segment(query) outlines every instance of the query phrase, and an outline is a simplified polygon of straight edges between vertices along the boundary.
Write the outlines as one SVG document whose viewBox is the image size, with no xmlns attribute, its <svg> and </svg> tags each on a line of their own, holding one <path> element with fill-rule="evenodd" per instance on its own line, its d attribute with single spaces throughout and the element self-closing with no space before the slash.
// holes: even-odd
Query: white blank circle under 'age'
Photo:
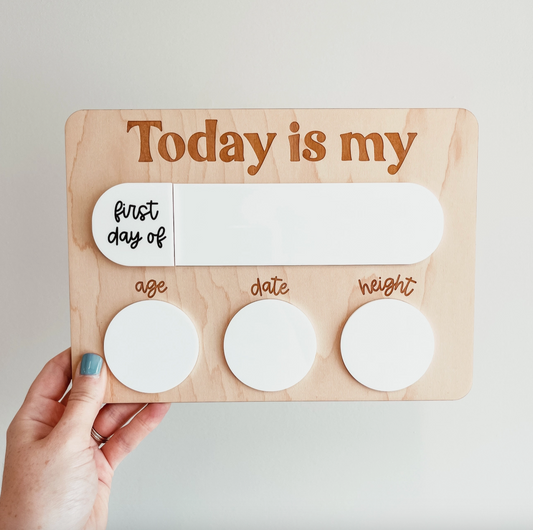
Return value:
<svg viewBox="0 0 533 530">
<path fill-rule="evenodd" d="M 434 351 L 434 337 L 429 322 L 419 310 L 404 301 L 386 299 L 369 302 L 358 309 L 351 315 L 344 327 L 341 338 L 341 351 L 344 364 L 352 376 L 366 387 L 381 391 L 394 391 L 403 389 L 413 384 L 422 377 L 431 363 Z"/>
<path fill-rule="evenodd" d="M 199 348 L 197 332 L 190 318 L 179 308 L 169 303 L 161 301 L 142 301 L 130 305 L 119 312 L 111 322 L 106 332 L 104 343 L 105 358 L 110 369 L 117 379 L 126 386 L 139 392 L 148 393 L 160 393 L 175 387 L 187 378 L 196 364 Z"/>
<path fill-rule="evenodd" d="M 316 353 L 316 338 L 314 330 L 310 322 L 303 312 L 288 302 L 277 300 L 263 300 L 248 304 L 235 315 L 227 328 L 224 340 L 224 351 L 227 362 L 234 375 L 242 382 L 248 386 L 261 391 L 280 391 L 293 386 L 304 378 L 313 364 Z"/>
</svg>

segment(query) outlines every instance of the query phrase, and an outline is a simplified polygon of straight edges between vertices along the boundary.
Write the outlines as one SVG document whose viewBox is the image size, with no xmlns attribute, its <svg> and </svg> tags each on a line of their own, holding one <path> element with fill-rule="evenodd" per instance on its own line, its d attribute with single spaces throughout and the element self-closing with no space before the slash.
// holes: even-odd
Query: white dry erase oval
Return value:
<svg viewBox="0 0 533 530">
<path fill-rule="evenodd" d="M 191 320 L 181 309 L 167 302 L 152 300 L 133 303 L 122 310 L 113 318 L 107 329 L 104 340 L 104 350 L 106 361 L 111 371 L 119 381 L 128 387 L 139 392 L 150 393 L 160 393 L 175 387 L 184 381 L 194 368 L 198 357 L 199 345 L 197 332 Z"/>
<path fill-rule="evenodd" d="M 314 330 L 310 322 L 303 312 L 288 302 L 270 299 L 253 302 L 241 309 L 232 319 L 226 331 L 224 339 L 224 353 L 229 367 L 235 376 L 246 385 L 261 391 L 279 391 L 289 388 L 301 381 L 312 367 L 316 353 L 316 339 Z"/>
<path fill-rule="evenodd" d="M 444 222 L 442 209 L 436 197 L 427 188 L 411 183 L 359 183 L 307 184 L 124 184 L 110 189 L 98 201 L 93 214 L 93 233 L 97 245 L 108 258 L 123 265 L 144 266 L 157 265 L 202 266 L 370 265 L 410 264 L 422 261 L 434 252 L 442 238 Z M 135 218 L 134 214 L 154 202 L 158 203 L 160 217 L 156 220 Z M 154 242 L 154 235 L 164 227 L 164 238 L 161 249 Z M 129 217 L 120 214 L 122 204 L 129 205 Z M 142 238 L 137 246 L 134 241 L 137 236 Z"/>
<path fill-rule="evenodd" d="M 366 387 L 376 390 L 392 392 L 406 388 L 420 379 L 427 370 L 432 360 L 434 351 L 434 337 L 430 324 L 419 310 L 407 303 L 399 300 L 383 299 L 366 303 L 355 311 L 347 321 L 342 332 L 340 348 L 344 364 L 353 377 Z"/>
</svg>

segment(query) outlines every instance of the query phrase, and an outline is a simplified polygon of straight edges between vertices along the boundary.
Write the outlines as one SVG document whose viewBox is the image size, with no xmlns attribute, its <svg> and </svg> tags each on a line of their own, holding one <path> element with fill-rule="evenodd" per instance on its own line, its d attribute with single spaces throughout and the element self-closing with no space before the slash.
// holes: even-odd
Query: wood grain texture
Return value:
<svg viewBox="0 0 533 530">
<path fill-rule="evenodd" d="M 469 391 L 472 381 L 473 359 L 474 286 L 477 150 L 477 121 L 464 109 L 364 110 L 301 110 L 177 110 L 79 111 L 70 117 L 66 126 L 66 143 L 72 356 L 74 367 L 86 351 L 103 355 L 103 339 L 109 322 L 125 306 L 148 297 L 134 288 L 137 281 L 164 280 L 169 290 L 152 298 L 167 301 L 181 308 L 193 320 L 200 338 L 199 360 L 190 376 L 180 386 L 161 394 L 142 394 L 125 387 L 111 375 L 105 400 L 109 402 L 309 401 L 320 400 L 436 400 L 461 398 Z M 414 265 L 390 266 L 197 267 L 133 268 L 113 264 L 98 251 L 91 233 L 91 213 L 98 198 L 111 186 L 125 182 L 219 183 L 358 182 L 413 182 L 425 186 L 437 196 L 444 210 L 445 228 L 441 244 L 430 258 Z M 343 325 L 351 314 L 366 302 L 384 297 L 383 291 L 363 295 L 358 282 L 397 276 L 416 280 L 414 292 L 407 298 L 397 290 L 389 297 L 404 300 L 420 309 L 433 327 L 436 345 L 433 361 L 425 375 L 409 388 L 396 392 L 378 392 L 362 386 L 349 374 L 342 361 L 339 344 Z M 245 305 L 259 298 L 249 291 L 256 279 L 267 280 L 274 276 L 284 279 L 291 291 L 277 298 L 291 302 L 307 314 L 317 333 L 318 352 L 312 369 L 300 383 L 282 392 L 261 392 L 246 386 L 234 377 L 224 360 L 223 336 L 230 319 Z M 245 146 L 245 162 L 198 162 L 185 155 L 174 163 L 159 157 L 156 144 L 163 133 L 174 131 L 186 139 L 205 128 L 205 119 L 217 119 L 217 138 L 224 132 L 258 133 L 265 145 L 268 131 L 278 134 L 260 170 L 253 177 L 246 169 L 257 161 L 249 144 Z M 353 161 L 342 161 L 339 134 L 347 132 L 383 133 L 398 131 L 405 145 L 409 131 L 418 134 L 400 170 L 392 176 L 386 168 L 397 160 L 390 144 L 385 146 L 385 162 L 374 161 L 371 141 L 368 150 L 370 161 L 358 161 L 355 141 Z M 292 121 L 298 121 L 302 139 L 307 132 L 318 129 L 326 134 L 327 155 L 319 162 L 291 161 L 288 138 Z M 151 129 L 150 138 L 153 162 L 139 162 L 139 127 L 126 132 L 128 120 L 162 120 L 163 130 Z"/>
</svg>

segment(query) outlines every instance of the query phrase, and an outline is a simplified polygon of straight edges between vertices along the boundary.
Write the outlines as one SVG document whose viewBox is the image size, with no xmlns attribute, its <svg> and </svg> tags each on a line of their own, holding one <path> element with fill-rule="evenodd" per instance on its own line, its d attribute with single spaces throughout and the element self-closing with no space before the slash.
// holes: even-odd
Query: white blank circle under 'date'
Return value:
<svg viewBox="0 0 533 530">
<path fill-rule="evenodd" d="M 120 382 L 134 390 L 145 393 L 160 393 L 175 387 L 185 380 L 194 368 L 198 357 L 199 345 L 196 329 L 188 316 L 179 308 L 169 303 L 161 301 L 142 301 L 130 305 L 119 312 L 111 322 L 105 334 L 104 347 L 106 361 L 111 371 Z"/>
<path fill-rule="evenodd" d="M 316 353 L 316 336 L 311 323 L 302 311 L 287 302 L 269 299 L 253 302 L 241 309 L 232 319 L 226 331 L 224 342 L 225 357 L 230 369 L 239 380 L 248 386 L 261 391 L 279 391 L 289 388 L 303 379 L 312 367 Z"/>
<path fill-rule="evenodd" d="M 419 310 L 407 303 L 399 300 L 384 299 L 370 302 L 362 306 L 353 313 L 345 324 L 341 338 L 341 353 L 345 366 L 354 378 L 366 387 L 376 390 L 389 392 L 404 389 L 418 381 L 424 374 L 431 363 L 434 351 L 434 337 L 429 322 Z"/>
</svg>

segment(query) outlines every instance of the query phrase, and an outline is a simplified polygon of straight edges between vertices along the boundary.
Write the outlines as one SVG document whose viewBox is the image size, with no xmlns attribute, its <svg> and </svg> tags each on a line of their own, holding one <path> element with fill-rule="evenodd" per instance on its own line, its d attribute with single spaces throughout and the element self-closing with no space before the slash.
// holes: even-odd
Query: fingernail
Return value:
<svg viewBox="0 0 533 530">
<path fill-rule="evenodd" d="M 80 368 L 80 375 L 99 376 L 102 368 L 103 361 L 102 357 L 92 353 L 87 353 L 83 355 Z"/>
</svg>

